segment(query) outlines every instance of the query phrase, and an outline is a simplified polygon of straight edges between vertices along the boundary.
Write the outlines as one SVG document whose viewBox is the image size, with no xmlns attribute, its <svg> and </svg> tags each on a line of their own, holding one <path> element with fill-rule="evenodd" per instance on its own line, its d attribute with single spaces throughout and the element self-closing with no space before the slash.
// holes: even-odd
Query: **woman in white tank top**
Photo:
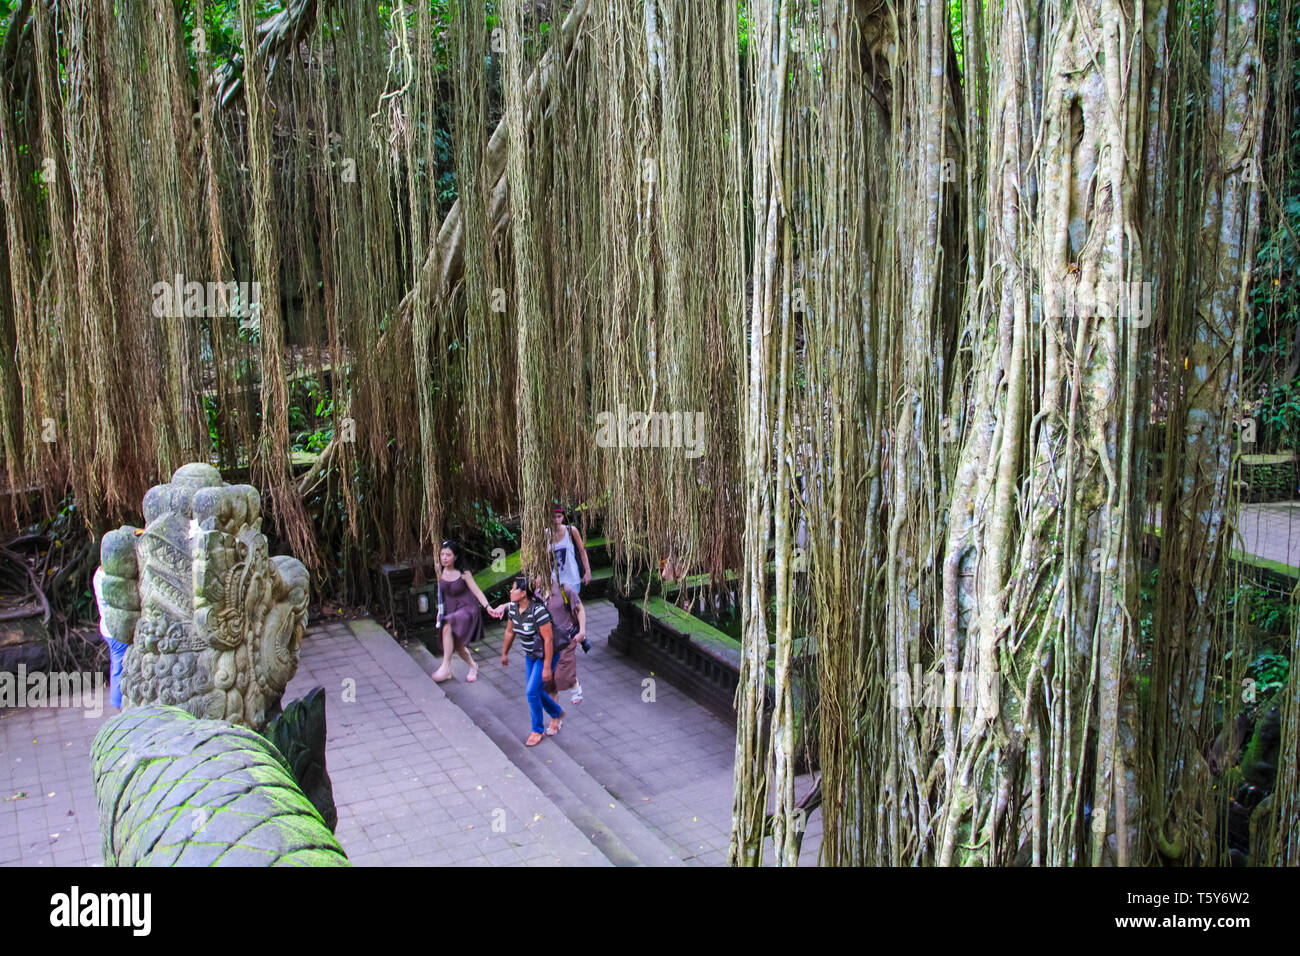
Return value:
<svg viewBox="0 0 1300 956">
<path fill-rule="evenodd" d="M 585 546 L 577 529 L 566 524 L 563 509 L 557 507 L 554 511 L 554 523 L 550 533 L 550 544 L 553 554 L 556 575 L 559 581 L 575 594 L 579 594 L 581 584 L 589 583 L 591 579 L 589 562 Z"/>
<path fill-rule="evenodd" d="M 591 579 L 589 562 L 584 543 L 578 530 L 566 524 L 563 508 L 556 507 L 549 537 L 554 560 L 556 579 L 576 597 L 580 592 L 580 584 L 589 583 Z M 578 682 L 572 690 L 571 703 L 580 704 L 583 699 L 582 685 Z M 583 571 L 579 576 L 579 558 Z M 585 630 L 585 616 L 583 622 Z"/>
</svg>

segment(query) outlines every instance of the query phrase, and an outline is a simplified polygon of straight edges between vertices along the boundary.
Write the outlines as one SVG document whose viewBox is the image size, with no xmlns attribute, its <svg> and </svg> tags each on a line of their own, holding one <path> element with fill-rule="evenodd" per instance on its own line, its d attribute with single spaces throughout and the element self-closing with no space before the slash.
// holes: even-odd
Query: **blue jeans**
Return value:
<svg viewBox="0 0 1300 956">
<path fill-rule="evenodd" d="M 121 679 L 121 674 L 125 652 L 130 645 L 105 637 L 110 653 L 110 701 L 114 707 L 121 708 L 122 704 Z"/>
<path fill-rule="evenodd" d="M 526 695 L 531 713 L 532 729 L 534 733 L 544 733 L 543 711 L 553 718 L 563 715 L 562 709 L 543 689 L 543 673 L 544 660 L 525 654 L 526 672 Z"/>
</svg>

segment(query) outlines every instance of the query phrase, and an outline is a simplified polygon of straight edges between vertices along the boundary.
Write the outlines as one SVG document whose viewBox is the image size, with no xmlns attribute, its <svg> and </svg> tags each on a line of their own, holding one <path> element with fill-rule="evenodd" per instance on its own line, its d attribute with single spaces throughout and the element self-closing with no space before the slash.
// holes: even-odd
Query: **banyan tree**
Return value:
<svg viewBox="0 0 1300 956">
<path fill-rule="evenodd" d="M 795 769 L 815 766 L 826 865 L 1204 865 L 1227 861 L 1226 799 L 1207 753 L 1240 709 L 1234 618 L 1225 612 L 1261 229 L 1290 244 L 1296 16 L 1289 0 L 1037 0 L 1022 4 L 927 0 L 670 0 L 439 2 L 348 0 L 23 0 L 8 5 L 0 62 L 0 283 L 0 462 L 6 531 L 71 503 L 90 537 L 126 521 L 144 491 L 192 459 L 245 470 L 267 493 L 275 533 L 312 573 L 317 594 L 364 603 L 377 565 L 419 553 L 478 505 L 521 513 L 524 565 L 540 565 L 550 503 L 580 500 L 602 523 L 626 585 L 662 560 L 738 594 L 743 615 L 731 862 L 797 861 L 808 794 Z M 1277 790 L 1253 818 L 1258 863 L 1297 863 L 1297 676 L 1286 691 Z M 596 437 L 626 410 L 690 417 L 697 452 Z M 296 394 L 323 395 L 328 437 L 305 474 L 291 469 Z M 1150 628 L 1139 626 L 1143 553 L 1159 567 Z"/>
</svg>

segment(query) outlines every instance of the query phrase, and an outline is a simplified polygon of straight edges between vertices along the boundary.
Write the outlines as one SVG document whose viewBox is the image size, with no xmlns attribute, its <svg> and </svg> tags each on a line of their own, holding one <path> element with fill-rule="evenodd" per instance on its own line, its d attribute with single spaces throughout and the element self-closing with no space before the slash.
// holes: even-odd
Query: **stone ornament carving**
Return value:
<svg viewBox="0 0 1300 956">
<path fill-rule="evenodd" d="M 304 566 L 293 557 L 268 555 L 267 540 L 261 532 L 260 495 L 251 485 L 225 485 L 216 468 L 200 462 L 178 468 L 169 483 L 153 487 L 144 498 L 145 528 L 124 527 L 105 535 L 100 549 L 103 571 L 101 612 L 109 635 L 130 645 L 124 658 L 121 683 L 124 708 L 156 704 L 179 707 L 198 718 L 221 719 L 262 732 L 279 706 L 284 689 L 296 671 L 305 624 L 310 582 Z"/>
</svg>

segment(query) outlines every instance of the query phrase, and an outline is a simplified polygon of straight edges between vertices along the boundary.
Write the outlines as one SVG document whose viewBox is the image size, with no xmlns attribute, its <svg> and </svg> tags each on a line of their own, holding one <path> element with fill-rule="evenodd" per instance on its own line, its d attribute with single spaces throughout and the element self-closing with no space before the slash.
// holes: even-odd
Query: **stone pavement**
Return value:
<svg viewBox="0 0 1300 956">
<path fill-rule="evenodd" d="M 340 816 L 335 836 L 356 865 L 609 865 L 602 855 L 526 777 L 516 772 L 499 750 L 411 661 L 394 639 L 374 621 L 367 619 L 318 627 L 303 651 L 303 665 L 286 692 L 286 700 L 301 696 L 318 684 L 327 690 L 327 760 Z"/>
<path fill-rule="evenodd" d="M 323 622 L 312 627 L 304 644 L 299 672 L 285 693 L 288 701 L 321 684 L 327 690 L 327 758 L 339 813 L 337 838 L 356 865 L 606 865 L 620 863 L 723 865 L 730 823 L 734 729 L 667 683 L 606 646 L 618 614 L 608 602 L 591 602 L 588 627 L 594 649 L 578 661 L 587 701 L 576 707 L 560 696 L 569 714 L 560 736 L 524 753 L 529 716 L 523 696 L 523 654 L 516 646 L 508 670 L 499 665 L 503 626 L 494 626 L 473 653 L 483 664 L 478 684 L 463 683 L 467 666 L 456 660 L 456 680 L 440 687 L 387 632 L 370 620 Z M 100 841 L 88 756 L 92 737 L 111 713 L 95 714 L 78 708 L 0 709 L 0 865 L 99 865 Z M 820 838 L 820 813 L 812 814 L 800 863 L 814 866 Z M 466 714 L 480 714 L 494 738 Z M 554 768 L 559 777 L 547 777 L 540 767 Z M 812 782 L 800 780 L 801 796 Z"/>
<path fill-rule="evenodd" d="M 117 712 L 109 705 L 106 682 L 100 707 L 0 708 L 0 866 L 85 866 L 100 862 L 100 839 L 89 762 L 90 743 L 100 726 Z"/>
<path fill-rule="evenodd" d="M 340 817 L 335 835 L 357 865 L 609 865 L 598 851 L 415 666 L 390 635 L 371 620 L 329 622 L 312 628 L 304 644 L 299 672 L 286 691 L 286 700 L 301 696 L 318 683 L 327 689 L 327 758 Z M 80 709 L 12 708 L 0 711 L 0 865 L 97 865 L 100 861 L 98 824 L 88 758 L 92 738 L 109 713 L 88 720 Z"/>
<path fill-rule="evenodd" d="M 691 865 L 725 866 L 731 818 L 735 737 L 733 724 L 722 720 L 640 664 L 609 649 L 606 639 L 619 620 L 616 608 L 607 601 L 587 602 L 587 627 L 593 650 L 578 654 L 578 675 L 584 691 L 584 703 L 571 705 L 567 691 L 557 697 L 566 714 L 562 732 L 534 749 L 540 754 L 557 747 L 605 790 L 610 800 L 632 812 L 679 861 Z M 524 691 L 524 656 L 518 644 L 512 647 L 508 669 L 499 665 L 505 627 L 503 622 L 487 628 L 483 642 L 471 649 L 480 666 L 478 683 L 464 683 L 469 668 L 457 658 L 453 665 L 454 681 L 442 685 L 453 700 L 472 711 L 478 698 L 523 741 L 531 729 Z M 801 854 L 801 865 L 816 865 L 821 833 L 821 813 L 815 810 L 809 820 Z M 799 779 L 797 794 L 801 797 L 813 786 L 811 777 Z M 486 680 L 499 693 L 488 696 L 482 686 Z M 770 841 L 765 857 L 771 859 Z"/>
<path fill-rule="evenodd" d="M 1300 569 L 1300 501 L 1292 502 L 1261 504 L 1242 504 L 1239 509 L 1237 528 L 1239 540 L 1233 542 L 1232 547 L 1264 559 Z"/>
</svg>

